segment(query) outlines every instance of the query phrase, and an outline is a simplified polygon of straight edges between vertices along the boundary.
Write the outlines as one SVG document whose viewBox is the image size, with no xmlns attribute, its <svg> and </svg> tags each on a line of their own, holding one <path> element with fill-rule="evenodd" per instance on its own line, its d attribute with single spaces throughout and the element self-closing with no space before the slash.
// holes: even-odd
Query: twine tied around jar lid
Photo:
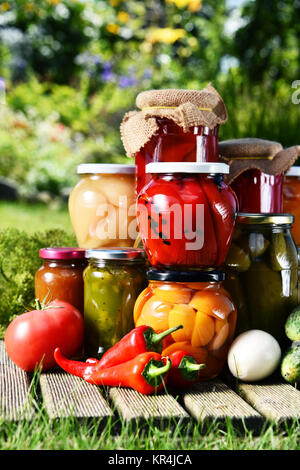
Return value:
<svg viewBox="0 0 300 470">
<path fill-rule="evenodd" d="M 125 114 L 120 127 L 121 137 L 127 156 L 132 157 L 148 142 L 159 127 L 157 122 L 157 118 L 167 118 L 182 128 L 184 132 L 188 132 L 189 128 L 196 126 L 205 126 L 212 129 L 218 125 L 226 122 L 228 117 L 226 107 L 219 93 L 209 84 L 204 89 L 200 90 L 169 89 L 144 91 L 138 94 L 136 100 L 136 105 L 141 111 L 131 111 Z"/>
<path fill-rule="evenodd" d="M 257 169 L 264 173 L 271 175 L 277 175 L 289 170 L 300 154 L 300 146 L 297 145 L 284 149 L 280 143 L 263 139 L 253 138 L 245 138 L 241 139 L 235 139 L 219 142 L 219 156 L 220 160 L 230 165 L 230 173 L 224 178 L 229 185 L 241 174 L 245 171 L 252 169 Z"/>
</svg>

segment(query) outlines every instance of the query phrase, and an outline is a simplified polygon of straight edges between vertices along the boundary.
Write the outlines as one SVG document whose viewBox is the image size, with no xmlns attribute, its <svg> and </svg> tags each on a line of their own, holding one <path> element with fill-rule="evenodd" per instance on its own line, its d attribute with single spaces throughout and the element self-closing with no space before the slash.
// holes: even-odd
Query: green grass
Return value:
<svg viewBox="0 0 300 470">
<path fill-rule="evenodd" d="M 248 430 L 245 424 L 237 430 L 231 420 L 227 420 L 223 423 L 212 422 L 204 427 L 201 423 L 192 422 L 183 426 L 170 420 L 170 424 L 162 429 L 150 421 L 144 424 L 127 424 L 116 413 L 104 423 L 99 419 L 78 419 L 71 414 L 69 418 L 49 419 L 38 388 L 40 370 L 33 377 L 30 389 L 30 405 L 36 409 L 36 416 L 30 421 L 9 422 L 4 420 L 0 420 L 0 450 L 145 450 L 153 450 L 157 451 L 170 450 L 275 450 L 299 450 L 300 434 L 299 422 L 295 420 L 288 425 L 278 425 L 274 423 L 265 423 L 259 433 Z"/>
<path fill-rule="evenodd" d="M 110 419 L 104 427 L 99 419 L 79 420 L 73 417 L 61 419 L 50 420 L 42 408 L 36 418 L 32 421 L 16 423 L 0 422 L 0 450 L 95 450 L 100 449 L 115 450 L 119 449 L 130 450 L 294 450 L 299 449 L 299 427 L 296 422 L 282 430 L 274 423 L 266 424 L 262 431 L 259 435 L 254 435 L 252 431 L 246 429 L 242 432 L 235 429 L 231 421 L 227 420 L 225 427 L 215 422 L 205 432 L 200 424 L 193 425 L 191 429 L 185 429 L 179 426 L 163 430 L 151 423 L 145 427 L 139 426 L 133 427 L 120 421 L 115 424 Z"/>
<path fill-rule="evenodd" d="M 34 203 L 16 202 L 0 201 L 0 229 L 12 227 L 31 233 L 43 230 L 58 228 L 62 229 L 69 233 L 72 233 L 72 228 L 67 206 L 66 204 L 48 204 Z"/>
</svg>

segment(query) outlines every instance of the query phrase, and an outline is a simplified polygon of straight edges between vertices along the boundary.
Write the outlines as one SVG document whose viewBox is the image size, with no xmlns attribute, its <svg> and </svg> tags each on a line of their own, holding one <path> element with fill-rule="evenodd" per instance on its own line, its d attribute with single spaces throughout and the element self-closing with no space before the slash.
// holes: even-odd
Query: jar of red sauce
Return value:
<svg viewBox="0 0 300 470">
<path fill-rule="evenodd" d="M 85 250 L 79 248 L 67 247 L 54 247 L 50 248 L 45 248 L 40 250 L 39 255 L 43 260 L 43 264 L 37 271 L 35 275 L 35 297 L 42 301 L 46 298 L 48 300 L 55 299 L 64 301 L 69 303 L 78 309 L 83 315 L 83 272 L 87 265 L 87 261 L 85 258 Z"/>
<path fill-rule="evenodd" d="M 138 197 L 137 204 L 137 217 L 141 238 L 150 262 L 152 266 L 183 267 L 211 268 L 220 266 L 225 260 L 232 238 L 237 210 L 237 201 L 234 192 L 223 180 L 223 175 L 229 171 L 229 166 L 223 163 L 163 162 L 147 164 L 146 173 L 152 176 L 150 183 L 143 187 Z"/>
<path fill-rule="evenodd" d="M 300 245 L 300 167 L 296 166 L 292 166 L 289 170 L 285 175 L 283 189 L 283 211 L 292 214 L 294 217 L 294 222 L 293 227 L 291 231 L 296 245 Z"/>
<path fill-rule="evenodd" d="M 239 211 L 245 213 L 282 213 L 283 211 L 282 203 L 283 199 L 283 173 L 276 175 L 267 174 L 257 169 L 250 169 L 245 171 L 235 178 L 231 184 L 231 186 L 237 196 L 239 204 Z"/>
<path fill-rule="evenodd" d="M 184 132 L 183 128 L 179 126 L 172 120 L 165 118 L 157 119 L 158 129 L 147 143 L 135 154 L 136 172 L 136 190 L 138 194 L 142 187 L 150 181 L 151 175 L 146 173 L 145 169 L 147 164 L 153 162 L 218 162 L 218 135 L 219 125 L 216 126 L 211 129 L 205 126 L 195 126 L 190 128 L 188 132 Z"/>
</svg>

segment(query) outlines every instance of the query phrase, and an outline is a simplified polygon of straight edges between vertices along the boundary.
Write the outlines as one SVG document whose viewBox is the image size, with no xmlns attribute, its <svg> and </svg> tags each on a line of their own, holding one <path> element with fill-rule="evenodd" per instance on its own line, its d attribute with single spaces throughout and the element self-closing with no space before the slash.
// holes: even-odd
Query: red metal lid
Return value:
<svg viewBox="0 0 300 470">
<path fill-rule="evenodd" d="M 40 249 L 39 254 L 40 258 L 47 259 L 84 259 L 85 257 L 85 252 L 86 250 L 82 248 L 72 247 L 48 247 L 46 248 Z"/>
</svg>

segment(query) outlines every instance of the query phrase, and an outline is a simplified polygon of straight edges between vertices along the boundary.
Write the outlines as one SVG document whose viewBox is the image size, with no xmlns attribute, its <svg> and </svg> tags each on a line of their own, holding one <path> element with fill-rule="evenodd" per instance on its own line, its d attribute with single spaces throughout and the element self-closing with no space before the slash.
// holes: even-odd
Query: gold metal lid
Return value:
<svg viewBox="0 0 300 470">
<path fill-rule="evenodd" d="M 283 213 L 277 214 L 279 213 L 238 213 L 237 222 L 243 224 L 254 224 L 252 225 L 271 224 L 277 225 L 292 224 L 294 221 L 294 216 L 291 214 Z"/>
</svg>

